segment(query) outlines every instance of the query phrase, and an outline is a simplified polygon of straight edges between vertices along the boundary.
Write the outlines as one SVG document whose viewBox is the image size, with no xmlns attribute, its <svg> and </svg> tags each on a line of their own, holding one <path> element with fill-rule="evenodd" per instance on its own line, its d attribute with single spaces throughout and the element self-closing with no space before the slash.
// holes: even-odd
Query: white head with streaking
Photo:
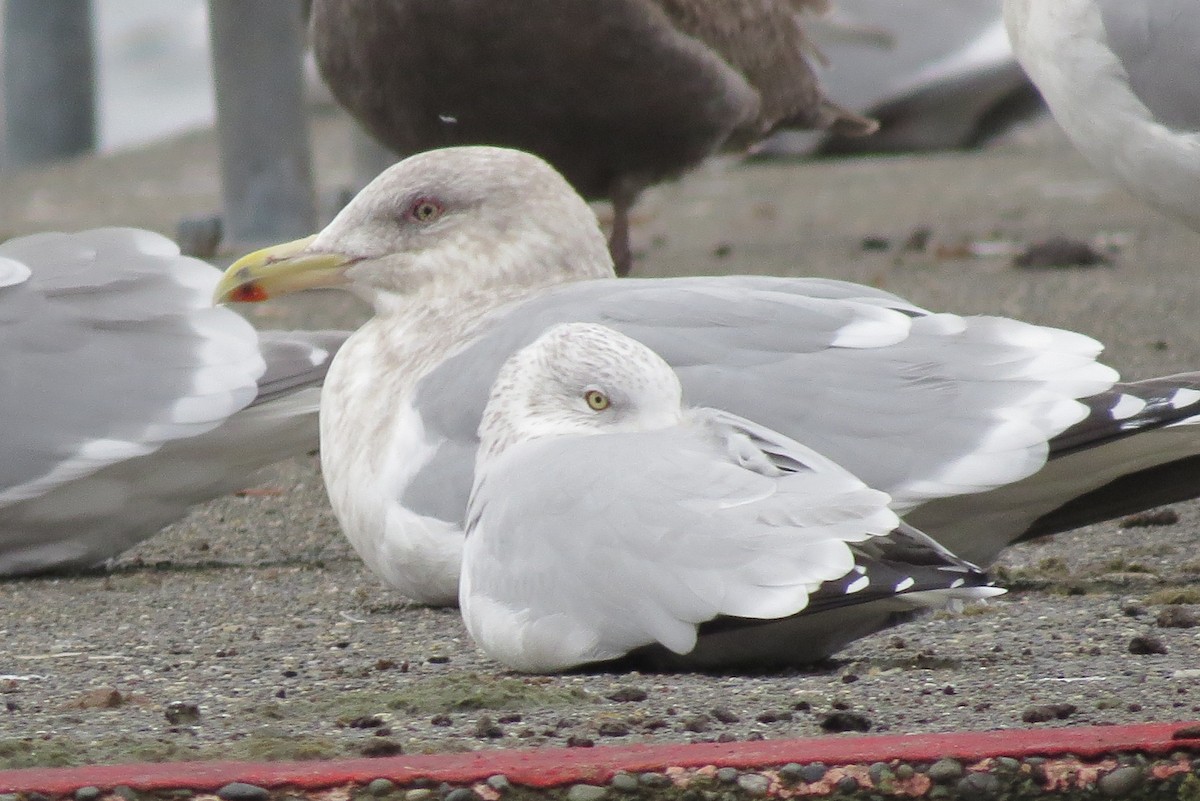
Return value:
<svg viewBox="0 0 1200 801">
<path fill-rule="evenodd" d="M 436 298 L 468 287 L 480 291 L 614 276 L 607 245 L 590 208 L 555 170 L 536 156 L 510 149 L 476 146 L 429 151 L 411 156 L 380 173 L 318 235 L 246 255 L 229 269 L 215 293 L 216 300 L 264 300 L 276 295 L 307 288 L 344 287 L 385 311 L 387 297 Z"/>
<path fill-rule="evenodd" d="M 500 455 L 511 444 L 543 437 L 657 430 L 679 424 L 682 419 L 682 390 L 677 375 L 663 359 L 642 344 L 610 328 L 595 324 L 567 323 L 549 329 L 530 345 L 510 357 L 498 373 L 479 427 L 481 463 Z"/>
</svg>

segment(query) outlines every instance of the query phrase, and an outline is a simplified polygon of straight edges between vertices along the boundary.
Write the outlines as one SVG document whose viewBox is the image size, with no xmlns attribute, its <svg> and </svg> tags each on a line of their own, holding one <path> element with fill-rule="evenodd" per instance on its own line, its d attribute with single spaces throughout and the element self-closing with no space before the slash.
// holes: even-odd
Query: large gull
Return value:
<svg viewBox="0 0 1200 801">
<path fill-rule="evenodd" d="M 799 22 L 803 10 L 823 10 L 828 0 L 459 0 L 313 0 L 311 24 L 314 52 L 320 73 L 339 102 L 381 143 L 404 156 L 438 146 L 482 144 L 522 148 L 548 159 L 585 197 L 611 199 L 614 211 L 611 242 L 619 273 L 629 269 L 628 210 L 644 187 L 683 172 L 720 148 L 744 148 L 778 126 L 833 129 L 845 134 L 873 132 L 875 124 L 825 100 L 807 58 L 812 53 Z"/>
<path fill-rule="evenodd" d="M 199 260 L 181 256 L 176 244 L 150 231 L 109 227 L 75 233 L 44 233 L 0 243 L 0 496 L 0 577 L 98 566 L 185 514 L 190 505 L 246 486 L 256 469 L 316 447 L 319 388 L 332 356 L 347 335 L 343 332 L 260 332 L 230 309 L 212 308 L 210 300 L 221 271 Z"/>
<path fill-rule="evenodd" d="M 408 596 L 430 603 L 455 603 L 464 513 L 472 479 L 477 427 L 492 382 L 505 358 L 555 323 L 601 322 L 645 343 L 676 369 L 691 403 L 724 409 L 801 441 L 893 498 L 893 508 L 961 557 L 986 566 L 1010 543 L 1199 494 L 1194 478 L 1200 428 L 1188 425 L 1200 408 L 1200 373 L 1126 384 L 1096 359 L 1102 345 L 1081 334 L 994 317 L 931 313 L 879 289 L 832 280 L 741 276 L 616 280 L 605 242 L 589 207 L 552 168 L 534 156 L 506 149 L 466 146 L 418 154 L 386 170 L 315 237 L 254 252 L 231 265 L 216 298 L 258 300 L 306 287 L 341 286 L 372 303 L 376 315 L 351 337 L 331 365 L 321 402 L 322 467 L 334 512 L 355 549 L 373 570 Z"/>
<path fill-rule="evenodd" d="M 827 657 L 852 640 L 902 621 L 913 612 L 998 595 L 984 574 L 901 521 L 887 505 L 891 499 L 799 443 L 725 411 L 682 406 L 682 387 L 671 367 L 642 344 L 602 325 L 571 323 L 556 326 L 511 357 L 500 369 L 480 424 L 480 447 L 468 513 L 460 592 L 461 613 L 470 635 L 486 653 L 509 667 L 528 672 L 556 671 L 628 657 L 651 660 L 655 667 L 717 668 L 808 664 Z"/>
<path fill-rule="evenodd" d="M 1015 53 L 1068 137 L 1099 172 L 1129 189 L 1145 201 L 1200 231 L 1200 4 L 1186 0 L 1005 0 L 1005 17 Z"/>
</svg>

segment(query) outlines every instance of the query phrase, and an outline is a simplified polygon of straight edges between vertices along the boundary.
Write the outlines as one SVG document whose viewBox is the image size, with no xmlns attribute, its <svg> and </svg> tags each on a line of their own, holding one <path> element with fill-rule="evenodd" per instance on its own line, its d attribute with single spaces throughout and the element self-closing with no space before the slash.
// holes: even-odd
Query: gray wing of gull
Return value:
<svg viewBox="0 0 1200 801">
<path fill-rule="evenodd" d="M 173 242 L 149 231 L 111 228 L 23 237 L 0 244 L 0 458 L 0 575 L 98 564 L 181 516 L 190 504 L 230 491 L 267 463 L 316 447 L 317 394 L 330 360 L 347 334 L 342 332 L 258 332 L 234 311 L 210 306 L 219 271 L 201 261 L 182 256 Z"/>
<path fill-rule="evenodd" d="M 603 323 L 639 340 L 663 356 L 679 373 L 688 403 L 724 409 L 806 443 L 872 486 L 893 495 L 898 509 L 912 508 L 926 499 L 1000 485 L 1035 472 L 1045 461 L 1047 439 L 1086 415 L 1086 408 L 1072 399 L 1104 390 L 1117 378 L 1113 371 L 1094 362 L 1099 344 L 1080 335 L 1004 319 L 931 314 L 885 292 L 836 280 L 741 277 L 587 282 L 562 286 L 497 310 L 463 333 L 465 345 L 418 383 L 413 401 L 436 453 L 399 493 L 403 505 L 416 512 L 448 521 L 461 521 L 472 479 L 476 430 L 491 383 L 504 359 L 553 324 L 572 321 Z"/>
<path fill-rule="evenodd" d="M 1200 9 L 1193 0 L 1145 0 L 1141 3 L 1122 0 L 1094 0 L 1101 13 L 1108 45 L 1128 75 L 1130 88 L 1161 124 L 1182 131 L 1200 131 Z"/>
<path fill-rule="evenodd" d="M 770 619 L 794 614 L 805 607 L 809 593 L 854 571 L 855 558 L 847 544 L 889 534 L 898 522 L 885 494 L 870 489 L 840 468 L 793 442 L 781 458 L 788 470 L 781 470 L 726 418 L 698 412 L 697 423 L 658 431 L 565 438 L 522 443 L 494 462 L 480 480 L 472 500 L 467 558 L 484 569 L 469 569 L 472 596 L 486 599 L 485 609 L 508 609 L 533 626 L 570 624 L 558 639 L 565 651 L 580 648 L 562 659 L 562 665 L 617 657 L 636 647 L 658 642 L 679 653 L 690 651 L 696 639 L 695 625 L 721 615 Z"/>
</svg>

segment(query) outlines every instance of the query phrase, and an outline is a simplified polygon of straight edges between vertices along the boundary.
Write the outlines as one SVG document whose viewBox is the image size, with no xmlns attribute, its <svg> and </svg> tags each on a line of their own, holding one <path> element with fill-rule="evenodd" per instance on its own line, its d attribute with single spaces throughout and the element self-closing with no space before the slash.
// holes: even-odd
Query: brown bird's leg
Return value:
<svg viewBox="0 0 1200 801">
<path fill-rule="evenodd" d="M 617 277 L 626 277 L 630 272 L 633 260 L 629 237 L 629 212 L 638 194 L 638 189 L 633 187 L 627 180 L 618 179 L 613 185 L 610 195 L 613 211 L 612 229 L 609 240 L 609 247 Z"/>
</svg>

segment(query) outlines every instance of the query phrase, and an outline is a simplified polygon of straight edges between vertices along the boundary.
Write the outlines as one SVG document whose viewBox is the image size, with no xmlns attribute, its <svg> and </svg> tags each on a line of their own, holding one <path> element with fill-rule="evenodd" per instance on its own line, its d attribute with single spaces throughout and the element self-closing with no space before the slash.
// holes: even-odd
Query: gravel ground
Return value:
<svg viewBox="0 0 1200 801">
<path fill-rule="evenodd" d="M 1200 504 L 1181 504 L 1144 526 L 1099 525 L 1010 550 L 997 569 L 1011 594 L 963 615 L 937 615 L 861 641 L 830 663 L 810 671 L 763 675 L 581 675 L 524 678 L 500 670 L 473 649 L 455 612 L 408 605 L 367 574 L 339 534 L 325 503 L 315 456 L 280 465 L 253 491 L 213 502 L 129 554 L 108 575 L 0 582 L 0 768 L 140 759 L 291 758 L 508 747 L 812 736 L 849 731 L 908 732 L 1200 719 Z M 884 159 L 715 166 L 678 184 L 656 190 L 638 210 L 635 235 L 642 275 L 735 272 L 805 273 L 875 283 L 937 309 L 1005 314 L 1086 331 L 1108 343 L 1107 359 L 1132 378 L 1200 367 L 1199 287 L 1193 263 L 1200 238 L 1099 181 L 1051 125 L 1042 123 L 984 152 Z M 135 224 L 172 233 L 178 216 L 212 211 L 217 203 L 212 135 L 203 132 L 155 147 L 14 176 L 0 200 L 4 234 L 105 224 Z M 1110 266 L 1057 270 L 1016 270 L 1011 255 L 1029 242 L 1059 233 L 1115 248 Z M 351 323 L 361 312 L 341 296 L 326 294 L 251 310 L 253 319 L 271 325 Z M 324 197 L 350 174 L 345 121 L 326 115 L 314 127 Z"/>
</svg>

